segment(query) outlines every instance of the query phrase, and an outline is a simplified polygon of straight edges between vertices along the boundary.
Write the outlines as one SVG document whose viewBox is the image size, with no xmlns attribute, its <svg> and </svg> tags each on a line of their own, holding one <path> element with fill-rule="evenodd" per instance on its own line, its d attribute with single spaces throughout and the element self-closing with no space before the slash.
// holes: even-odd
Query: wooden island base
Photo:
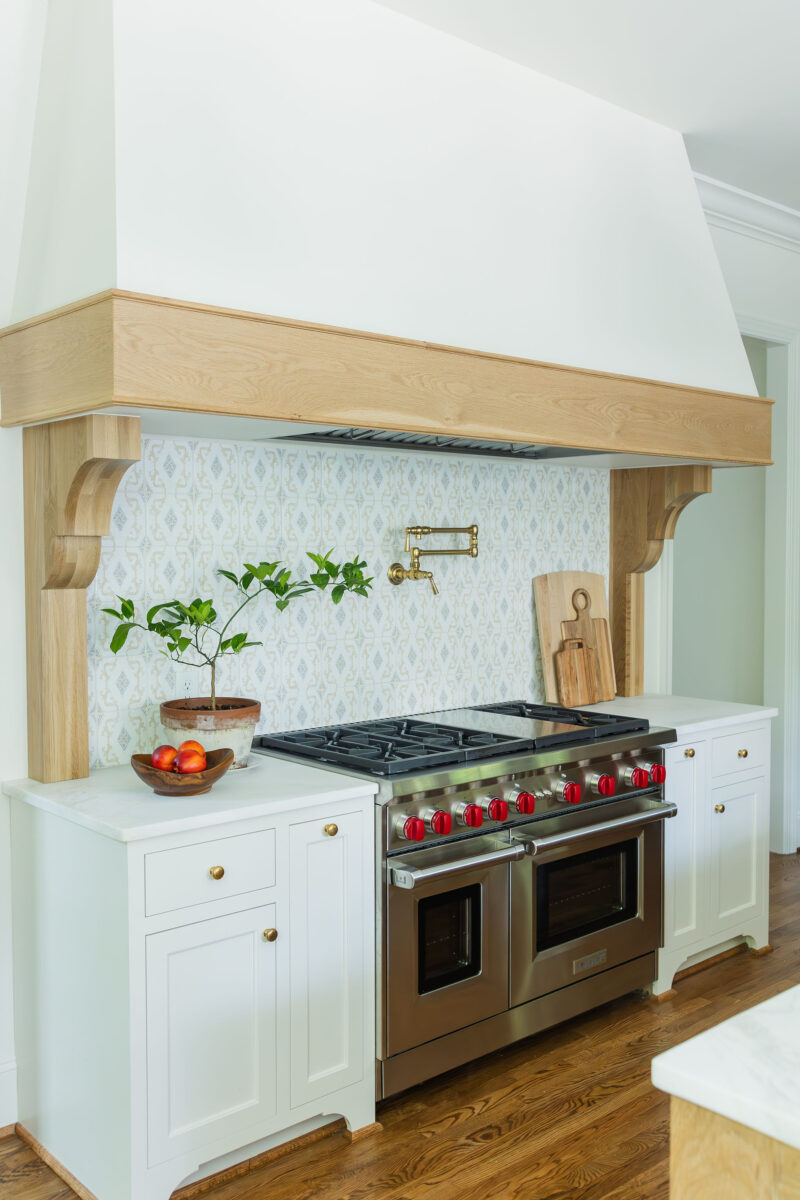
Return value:
<svg viewBox="0 0 800 1200">
<path fill-rule="evenodd" d="M 682 1099 L 673 1096 L 671 1103 L 670 1200 L 774 1200 L 800 1200 L 800 1150 Z"/>
</svg>

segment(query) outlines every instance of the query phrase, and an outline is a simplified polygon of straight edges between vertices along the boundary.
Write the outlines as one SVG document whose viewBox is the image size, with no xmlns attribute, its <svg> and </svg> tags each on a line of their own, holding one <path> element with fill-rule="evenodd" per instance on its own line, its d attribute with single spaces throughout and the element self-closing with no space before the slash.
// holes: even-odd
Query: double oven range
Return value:
<svg viewBox="0 0 800 1200">
<path fill-rule="evenodd" d="M 673 730 L 649 729 L 647 721 L 515 701 L 408 717 L 262 736 L 253 748 L 314 760 L 322 766 L 377 778 L 377 1095 L 385 1097 L 649 983 L 656 977 L 655 954 L 662 937 L 663 821 L 677 810 L 663 800 L 663 746 L 677 738 Z"/>
</svg>

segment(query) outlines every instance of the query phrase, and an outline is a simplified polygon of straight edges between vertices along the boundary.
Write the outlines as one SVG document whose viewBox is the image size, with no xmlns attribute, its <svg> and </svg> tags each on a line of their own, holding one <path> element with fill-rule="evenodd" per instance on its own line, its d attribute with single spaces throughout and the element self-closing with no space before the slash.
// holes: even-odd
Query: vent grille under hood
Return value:
<svg viewBox="0 0 800 1200">
<path fill-rule="evenodd" d="M 341 447 L 354 447 L 415 450 L 437 453 L 506 458 L 533 461 L 542 461 L 572 457 L 586 458 L 603 452 L 542 445 L 493 440 L 353 427 L 344 427 L 280 437 L 274 440 L 331 445 Z"/>
</svg>

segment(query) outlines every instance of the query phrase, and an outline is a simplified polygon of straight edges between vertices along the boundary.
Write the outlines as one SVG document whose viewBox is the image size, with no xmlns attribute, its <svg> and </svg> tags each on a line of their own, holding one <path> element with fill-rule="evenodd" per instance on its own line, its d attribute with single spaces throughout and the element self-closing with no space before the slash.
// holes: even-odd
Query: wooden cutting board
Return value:
<svg viewBox="0 0 800 1200">
<path fill-rule="evenodd" d="M 588 649 L 592 651 L 596 660 L 597 696 L 595 703 L 614 698 L 616 694 L 615 679 L 608 624 L 607 619 L 594 616 L 592 612 L 592 596 L 586 588 L 577 588 L 573 594 L 571 602 L 576 619 L 561 621 L 561 628 L 563 639 L 580 639 Z"/>
<path fill-rule="evenodd" d="M 551 703 L 561 702 L 558 685 L 555 655 L 561 648 L 564 638 L 573 636 L 562 629 L 562 624 L 569 626 L 580 619 L 581 615 L 573 605 L 573 596 L 577 590 L 584 589 L 591 598 L 590 612 L 593 625 L 593 633 L 588 642 L 597 659 L 598 701 L 615 698 L 616 688 L 608 625 L 608 610 L 604 576 L 588 572 L 564 571 L 545 574 L 534 578 L 534 594 L 544 678 L 546 700 Z"/>
<path fill-rule="evenodd" d="M 561 704 L 572 707 L 595 703 L 599 687 L 596 654 L 581 639 L 565 639 L 561 648 L 555 652 L 555 667 L 559 696 Z"/>
</svg>

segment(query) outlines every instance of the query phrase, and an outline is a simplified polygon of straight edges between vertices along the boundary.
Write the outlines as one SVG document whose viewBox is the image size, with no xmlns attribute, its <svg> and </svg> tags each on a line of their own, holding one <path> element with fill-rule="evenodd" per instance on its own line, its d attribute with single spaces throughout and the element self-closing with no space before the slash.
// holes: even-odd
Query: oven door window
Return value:
<svg viewBox="0 0 800 1200">
<path fill-rule="evenodd" d="M 479 883 L 421 899 L 418 905 L 418 993 L 425 994 L 478 975 L 481 971 L 481 888 Z"/>
<path fill-rule="evenodd" d="M 636 916 L 638 909 L 638 864 L 639 844 L 637 838 L 540 865 L 536 867 L 536 950 L 543 950 L 569 942 L 579 937 L 620 923 Z"/>
</svg>

